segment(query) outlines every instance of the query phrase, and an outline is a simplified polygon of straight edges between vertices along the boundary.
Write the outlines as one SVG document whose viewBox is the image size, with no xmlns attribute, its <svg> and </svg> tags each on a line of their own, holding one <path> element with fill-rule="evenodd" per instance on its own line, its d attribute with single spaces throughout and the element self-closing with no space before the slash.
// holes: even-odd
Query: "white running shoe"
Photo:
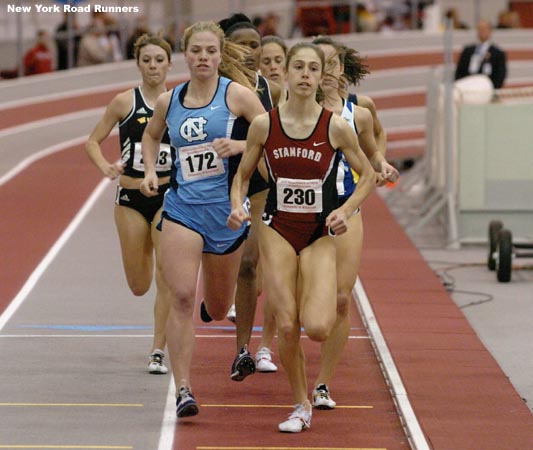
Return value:
<svg viewBox="0 0 533 450">
<path fill-rule="evenodd" d="M 255 356 L 256 366 L 256 370 L 259 372 L 266 372 L 264 373 L 273 372 L 277 372 L 278 368 L 272 361 L 270 348 L 265 347 L 261 347 L 258 351 Z"/>
<path fill-rule="evenodd" d="M 280 432 L 295 433 L 299 433 L 305 429 L 309 429 L 311 424 L 311 419 L 312 413 L 310 404 L 307 411 L 306 407 L 302 404 L 297 404 L 293 412 L 289 416 L 288 420 L 279 424 L 278 427 Z"/>
<path fill-rule="evenodd" d="M 164 365 L 163 361 L 165 356 L 163 351 L 156 349 L 150 356 L 149 364 L 148 366 L 148 370 L 150 374 L 165 374 L 168 372 L 168 368 Z"/>
<path fill-rule="evenodd" d="M 226 318 L 230 321 L 234 323 L 236 322 L 236 313 L 235 304 L 233 304 L 229 310 L 226 316 Z"/>
<path fill-rule="evenodd" d="M 331 399 L 328 388 L 325 384 L 319 384 L 313 391 L 312 395 L 313 401 L 313 406 L 318 409 L 324 410 L 328 410 L 336 408 L 336 402 Z"/>
</svg>

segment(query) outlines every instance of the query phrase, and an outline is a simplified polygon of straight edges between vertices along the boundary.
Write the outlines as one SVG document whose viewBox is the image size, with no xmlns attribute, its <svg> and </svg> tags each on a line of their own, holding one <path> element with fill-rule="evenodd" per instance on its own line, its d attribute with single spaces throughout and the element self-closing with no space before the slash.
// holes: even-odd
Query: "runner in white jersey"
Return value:
<svg viewBox="0 0 533 450">
<path fill-rule="evenodd" d="M 350 327 L 349 309 L 352 298 L 352 290 L 358 274 L 363 240 L 363 225 L 360 211 L 349 219 L 347 232 L 335 240 L 337 252 L 337 318 L 331 333 L 322 346 L 320 370 L 316 379 L 313 392 L 313 405 L 320 409 L 334 409 L 337 403 L 330 396 L 329 385 L 333 377 L 335 369 L 342 357 L 342 351 L 348 339 Z M 354 51 L 334 42 L 328 36 L 313 40 L 325 53 L 327 64 L 326 75 L 321 85 L 323 93 L 322 104 L 346 120 L 358 136 L 361 148 L 377 172 L 378 177 L 393 181 L 399 176 L 397 170 L 389 164 L 378 150 L 374 137 L 372 115 L 367 109 L 356 106 L 341 96 L 345 89 L 345 81 L 342 76 L 348 71 L 356 79 L 366 75 L 366 70 Z M 337 180 L 337 188 L 341 205 L 356 190 L 358 174 L 352 171 L 343 157 L 340 162 Z"/>
</svg>

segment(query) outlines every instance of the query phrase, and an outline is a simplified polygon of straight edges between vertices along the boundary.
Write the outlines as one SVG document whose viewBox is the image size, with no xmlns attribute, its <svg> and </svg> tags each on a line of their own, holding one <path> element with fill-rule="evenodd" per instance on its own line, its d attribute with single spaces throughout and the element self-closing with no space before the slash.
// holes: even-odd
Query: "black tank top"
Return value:
<svg viewBox="0 0 533 450">
<path fill-rule="evenodd" d="M 119 123 L 119 131 L 121 150 L 121 159 L 124 166 L 124 175 L 136 178 L 144 178 L 144 164 L 142 159 L 141 146 L 142 136 L 146 126 L 153 114 L 153 110 L 145 101 L 140 87 L 133 89 L 133 104 L 132 109 L 126 118 Z M 170 176 L 172 162 L 168 130 L 165 130 L 160 147 L 159 155 L 155 167 L 158 177 Z"/>
<path fill-rule="evenodd" d="M 256 87 L 257 94 L 266 111 L 273 109 L 273 103 L 268 82 L 263 76 L 257 74 Z M 262 177 L 256 168 L 253 173 L 249 183 L 249 189 L 247 195 L 251 196 L 268 188 L 268 183 Z M 236 119 L 231 137 L 231 139 L 240 140 L 246 140 L 249 124 L 244 118 L 240 117 Z M 229 171 L 235 173 L 242 157 L 242 155 L 237 155 L 230 159 L 230 167 L 235 169 Z M 230 184 L 231 186 L 231 182 L 233 177 L 231 177 Z"/>
</svg>

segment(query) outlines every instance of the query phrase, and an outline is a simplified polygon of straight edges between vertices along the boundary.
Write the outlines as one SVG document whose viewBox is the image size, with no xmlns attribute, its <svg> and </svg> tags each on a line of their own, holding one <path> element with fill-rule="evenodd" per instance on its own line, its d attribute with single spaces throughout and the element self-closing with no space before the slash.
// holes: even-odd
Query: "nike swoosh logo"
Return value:
<svg viewBox="0 0 533 450">
<path fill-rule="evenodd" d="M 219 105 L 217 106 L 212 106 L 211 105 L 210 110 L 215 110 L 221 106 Z"/>
<path fill-rule="evenodd" d="M 313 142 L 313 145 L 314 147 L 322 145 L 326 143 L 326 141 L 322 141 L 324 142 L 320 142 L 316 143 L 318 142 Z"/>
</svg>

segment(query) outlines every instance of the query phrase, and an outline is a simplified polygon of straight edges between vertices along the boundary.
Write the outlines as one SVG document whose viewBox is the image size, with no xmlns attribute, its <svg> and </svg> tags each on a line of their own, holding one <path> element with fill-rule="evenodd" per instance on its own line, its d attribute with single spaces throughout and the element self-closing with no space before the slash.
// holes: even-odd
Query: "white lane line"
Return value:
<svg viewBox="0 0 533 450">
<path fill-rule="evenodd" d="M 69 113 L 50 117 L 49 118 L 41 119 L 6 128 L 0 130 L 0 139 L 11 135 L 26 132 L 26 133 L 32 131 L 37 128 L 52 126 L 58 123 L 63 123 L 68 121 L 81 119 L 89 117 L 93 115 L 97 116 L 103 114 L 105 107 L 101 107 L 97 108 L 93 108 Z"/>
<path fill-rule="evenodd" d="M 77 99 L 71 97 L 79 97 L 90 94 L 96 94 L 116 90 L 124 90 L 138 85 L 139 84 L 138 80 L 132 80 L 134 79 L 125 81 L 96 86 L 68 90 L 63 92 L 60 92 L 38 96 L 5 102 L 0 105 L 0 110 L 8 109 L 30 105 L 37 105 L 46 102 L 70 98 L 74 101 Z M 171 83 L 184 81 L 189 78 L 187 73 L 178 73 L 167 76 L 167 82 Z"/>
<path fill-rule="evenodd" d="M 1 186 L 16 176 L 32 164 L 39 160 L 52 154 L 66 149 L 67 148 L 80 145 L 87 141 L 89 135 L 74 138 L 46 148 L 24 159 L 2 176 L 0 178 L 0 186 Z M 110 134 L 110 136 L 114 136 L 118 134 L 118 129 L 114 129 Z"/>
<path fill-rule="evenodd" d="M 361 282 L 358 278 L 354 287 L 355 300 L 373 344 L 375 353 L 397 409 L 405 432 L 408 439 L 413 450 L 431 450 L 410 403 L 407 393 L 388 347 L 376 319 L 368 298 Z"/>
<path fill-rule="evenodd" d="M 23 303 L 43 274 L 53 261 L 57 255 L 79 226 L 90 210 L 110 183 L 109 179 L 105 178 L 100 182 L 91 195 L 59 238 L 54 244 L 40 263 L 32 273 L 20 291 L 4 311 L 0 317 L 0 332 L 18 309 Z"/>
<path fill-rule="evenodd" d="M 163 418 L 159 442 L 157 450 L 172 450 L 175 433 L 176 423 L 176 401 L 174 379 L 171 374 L 169 385 Z"/>
</svg>

